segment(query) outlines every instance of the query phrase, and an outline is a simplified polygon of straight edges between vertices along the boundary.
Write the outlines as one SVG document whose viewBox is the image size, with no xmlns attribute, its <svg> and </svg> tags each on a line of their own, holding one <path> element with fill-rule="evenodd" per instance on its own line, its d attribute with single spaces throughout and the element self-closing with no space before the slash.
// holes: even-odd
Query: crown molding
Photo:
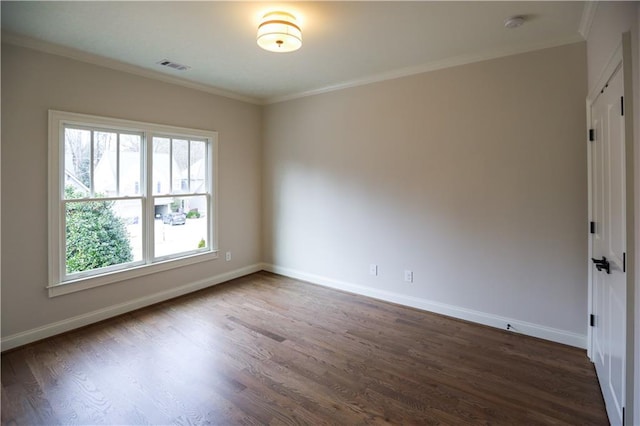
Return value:
<svg viewBox="0 0 640 426">
<path fill-rule="evenodd" d="M 580 34 L 566 38 L 511 48 L 494 50 L 475 54 L 463 55 L 412 67 L 404 68 L 384 73 L 377 74 L 305 91 L 263 99 L 245 96 L 208 85 L 198 83 L 93 54 L 41 40 L 4 31 L 1 32 L 2 43 L 11 44 L 88 63 L 153 79 L 232 99 L 257 105 L 267 105 L 331 92 L 375 83 L 448 68 L 488 60 L 585 41 L 582 34 L 583 22 L 592 21 L 597 2 L 586 2 L 580 26 Z"/>
<path fill-rule="evenodd" d="M 272 104 L 326 93 L 370 84 L 448 68 L 524 53 L 571 44 L 584 41 L 581 35 L 576 34 L 575 36 L 545 42 L 510 48 L 493 50 L 482 53 L 463 55 L 412 67 L 400 69 L 389 72 L 377 74 L 315 89 L 291 94 L 283 96 L 269 98 L 265 100 L 264 104 Z"/>
<path fill-rule="evenodd" d="M 64 57 L 83 62 L 108 68 L 185 87 L 215 95 L 253 104 L 260 105 L 264 103 L 261 99 L 245 96 L 208 85 L 198 83 L 140 67 L 90 53 L 41 40 L 9 32 L 2 31 L 1 36 L 2 43 L 10 44 Z"/>
<path fill-rule="evenodd" d="M 578 31 L 582 37 L 586 40 L 588 37 L 593 21 L 598 4 L 598 1 L 595 0 L 591 1 L 585 1 Z"/>
</svg>

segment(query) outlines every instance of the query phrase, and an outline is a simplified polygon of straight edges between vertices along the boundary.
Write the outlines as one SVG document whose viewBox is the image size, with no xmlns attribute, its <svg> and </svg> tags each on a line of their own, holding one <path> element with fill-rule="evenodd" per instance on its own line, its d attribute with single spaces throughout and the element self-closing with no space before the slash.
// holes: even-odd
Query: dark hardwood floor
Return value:
<svg viewBox="0 0 640 426">
<path fill-rule="evenodd" d="M 2 425 L 68 424 L 339 424 L 491 424 L 514 425 L 551 424 L 608 424 L 594 369 L 582 350 L 332 290 L 262 272 L 2 354 Z"/>
</svg>

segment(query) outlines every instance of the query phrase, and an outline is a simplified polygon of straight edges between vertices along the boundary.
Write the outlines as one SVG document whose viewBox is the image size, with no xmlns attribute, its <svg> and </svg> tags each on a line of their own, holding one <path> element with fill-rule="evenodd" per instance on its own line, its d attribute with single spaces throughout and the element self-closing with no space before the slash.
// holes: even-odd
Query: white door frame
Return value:
<svg viewBox="0 0 640 426">
<path fill-rule="evenodd" d="M 625 409 L 625 425 L 640 424 L 640 419 L 633 419 L 634 407 L 634 379 L 635 363 L 634 357 L 635 275 L 635 245 L 634 180 L 634 136 L 633 127 L 634 123 L 633 94 L 633 79 L 631 41 L 631 34 L 627 32 L 622 35 L 622 41 L 611 56 L 607 65 L 603 70 L 595 86 L 591 88 L 586 101 L 587 123 L 586 135 L 588 170 L 588 222 L 587 226 L 588 240 L 588 256 L 585 263 L 588 271 L 588 316 L 593 312 L 593 281 L 591 260 L 592 254 L 593 236 L 590 232 L 589 223 L 593 220 L 592 201 L 592 163 L 591 148 L 588 135 L 591 124 L 591 107 L 605 85 L 618 67 L 622 64 L 624 83 L 625 146 L 626 188 L 626 267 L 627 279 L 626 286 L 627 318 L 626 322 Z M 587 355 L 593 362 L 593 328 L 588 325 Z"/>
</svg>

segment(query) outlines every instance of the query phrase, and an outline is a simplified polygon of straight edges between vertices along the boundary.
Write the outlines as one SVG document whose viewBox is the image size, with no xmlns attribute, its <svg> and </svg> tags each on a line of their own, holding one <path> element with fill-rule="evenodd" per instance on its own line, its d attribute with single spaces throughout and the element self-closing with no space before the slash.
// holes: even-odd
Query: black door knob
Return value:
<svg viewBox="0 0 640 426">
<path fill-rule="evenodd" d="M 600 271 L 605 270 L 607 274 L 610 274 L 610 262 L 605 258 L 607 257 L 603 256 L 602 259 L 597 259 L 593 258 L 591 259 L 594 263 L 598 271 Z"/>
</svg>

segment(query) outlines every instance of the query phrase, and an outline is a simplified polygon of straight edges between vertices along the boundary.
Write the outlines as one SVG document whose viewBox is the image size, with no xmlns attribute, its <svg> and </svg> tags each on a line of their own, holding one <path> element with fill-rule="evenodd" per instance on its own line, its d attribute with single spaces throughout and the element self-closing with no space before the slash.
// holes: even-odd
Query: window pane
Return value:
<svg viewBox="0 0 640 426">
<path fill-rule="evenodd" d="M 142 200 L 138 199 L 133 200 L 124 200 L 116 201 L 113 208 L 116 215 L 119 218 L 125 223 L 133 256 L 133 261 L 139 261 L 143 259 L 142 254 L 142 248 L 143 244 L 142 237 Z"/>
<path fill-rule="evenodd" d="M 156 218 L 155 223 L 154 250 L 155 257 L 161 257 L 181 253 L 194 251 L 209 247 L 207 221 L 206 217 L 208 213 L 207 196 L 195 196 L 193 197 L 163 197 L 155 199 Z"/>
<path fill-rule="evenodd" d="M 142 228 L 141 224 L 142 204 L 141 200 L 126 200 L 122 201 L 71 201 L 66 204 L 65 212 L 66 244 L 66 268 L 67 274 L 89 271 L 130 262 L 142 259 Z"/>
<path fill-rule="evenodd" d="M 188 171 L 189 155 L 188 151 L 189 143 L 187 140 L 173 139 L 172 152 L 173 179 L 172 188 L 172 193 L 185 193 L 189 192 L 188 183 Z"/>
<path fill-rule="evenodd" d="M 64 198 L 68 199 L 77 198 L 88 197 L 90 192 L 91 138 L 91 132 L 87 130 L 69 128 L 65 128 L 64 137 L 64 166 L 65 174 L 64 178 L 65 190 Z"/>
<path fill-rule="evenodd" d="M 170 140 L 166 138 L 153 137 L 153 178 L 152 182 L 153 190 L 153 194 L 166 194 L 170 192 L 170 159 L 169 155 L 170 151 Z"/>
<path fill-rule="evenodd" d="M 141 194 L 141 147 L 142 139 L 140 135 L 124 134 L 120 134 L 120 196 L 133 196 Z"/>
<path fill-rule="evenodd" d="M 201 193 L 206 192 L 206 163 L 205 159 L 206 151 L 206 146 L 205 142 L 199 141 L 191 141 L 190 160 L 190 192 L 195 193 Z"/>
<path fill-rule="evenodd" d="M 117 196 L 117 133 L 94 131 L 94 197 L 110 197 Z"/>
</svg>

